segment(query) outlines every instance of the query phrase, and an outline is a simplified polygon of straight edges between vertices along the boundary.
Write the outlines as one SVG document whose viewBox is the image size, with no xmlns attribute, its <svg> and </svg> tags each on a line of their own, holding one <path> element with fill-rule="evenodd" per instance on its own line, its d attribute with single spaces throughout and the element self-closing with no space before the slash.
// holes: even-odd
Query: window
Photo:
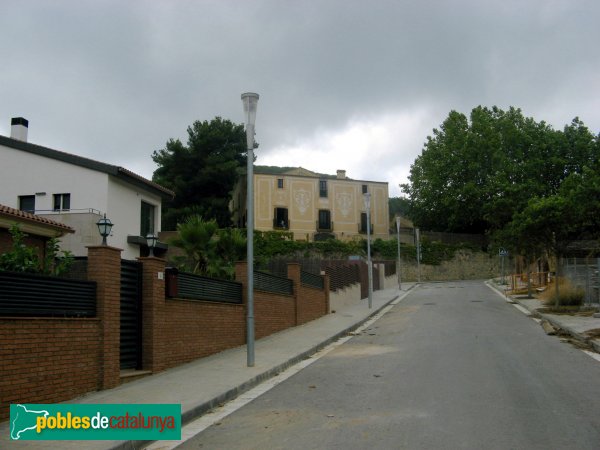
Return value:
<svg viewBox="0 0 600 450">
<path fill-rule="evenodd" d="M 367 233 L 367 213 L 365 212 L 361 214 L 360 233 Z"/>
<path fill-rule="evenodd" d="M 330 230 L 332 229 L 331 224 L 331 215 L 329 210 L 319 210 L 318 230 Z"/>
<path fill-rule="evenodd" d="M 274 215 L 274 220 L 273 227 L 276 229 L 289 229 L 288 212 L 288 208 L 275 208 Z"/>
<path fill-rule="evenodd" d="M 35 211 L 35 195 L 28 195 L 24 196 L 19 196 L 19 208 L 20 210 L 32 213 L 36 212 Z"/>
<path fill-rule="evenodd" d="M 282 178 L 278 178 L 280 179 L 277 179 L 277 186 L 279 189 L 283 189 L 284 187 L 284 180 Z"/>
<path fill-rule="evenodd" d="M 368 193 L 368 185 L 362 185 L 362 192 L 363 194 Z"/>
<path fill-rule="evenodd" d="M 70 196 L 69 192 L 64 194 L 54 194 L 53 197 L 53 210 L 56 211 L 65 210 L 69 210 L 70 208 Z"/>
<path fill-rule="evenodd" d="M 319 183 L 319 191 L 320 197 L 326 197 L 328 196 L 327 187 L 327 181 L 325 180 L 320 180 Z"/>
<path fill-rule="evenodd" d="M 154 234 L 155 232 L 155 206 L 148 203 L 141 201 L 141 221 L 140 236 L 144 237 L 151 233 Z"/>
</svg>

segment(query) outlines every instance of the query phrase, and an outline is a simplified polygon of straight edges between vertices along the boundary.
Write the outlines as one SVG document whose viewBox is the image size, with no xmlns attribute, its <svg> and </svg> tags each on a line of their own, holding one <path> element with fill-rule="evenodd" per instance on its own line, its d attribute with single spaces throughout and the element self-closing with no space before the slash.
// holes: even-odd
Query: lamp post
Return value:
<svg viewBox="0 0 600 450">
<path fill-rule="evenodd" d="M 371 254 L 370 235 L 371 231 L 370 214 L 370 204 L 371 196 L 368 192 L 363 194 L 364 198 L 364 206 L 366 210 L 367 218 L 367 231 L 368 269 L 368 306 L 370 310 L 372 307 L 373 283 L 372 265 Z"/>
<path fill-rule="evenodd" d="M 257 105 L 259 95 L 255 93 L 245 93 L 241 95 L 245 117 L 247 145 L 247 255 L 247 367 L 253 367 L 254 365 L 254 279 L 254 255 L 253 242 L 254 220 L 254 199 L 253 178 L 254 140 Z"/>
<path fill-rule="evenodd" d="M 102 244 L 100 245 L 107 246 L 107 236 L 111 234 L 111 230 L 114 224 L 108 219 L 106 218 L 106 214 L 104 214 L 103 218 L 99 219 L 99 220 L 96 224 L 98 228 L 99 232 L 102 237 Z"/>
<path fill-rule="evenodd" d="M 397 267 L 398 275 L 398 282 L 399 290 L 402 290 L 401 285 L 401 256 L 400 235 L 400 225 L 401 219 L 400 215 L 396 215 L 397 240 L 398 256 L 398 263 Z"/>
<path fill-rule="evenodd" d="M 420 275 L 421 277 L 420 268 L 421 255 L 420 236 L 420 232 L 419 228 L 416 228 L 415 231 L 416 248 L 417 266 L 418 281 L 420 284 Z"/>
<path fill-rule="evenodd" d="M 147 245 L 149 249 L 149 255 L 150 257 L 154 257 L 154 249 L 158 240 L 157 236 L 152 233 L 147 233 L 146 238 Z"/>
</svg>

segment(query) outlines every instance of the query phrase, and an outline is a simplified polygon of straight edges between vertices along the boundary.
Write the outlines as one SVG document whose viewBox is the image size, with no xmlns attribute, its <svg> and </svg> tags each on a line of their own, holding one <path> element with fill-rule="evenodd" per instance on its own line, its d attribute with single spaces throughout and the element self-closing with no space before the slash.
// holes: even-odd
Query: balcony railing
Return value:
<svg viewBox="0 0 600 450">
<path fill-rule="evenodd" d="M 321 221 L 316 221 L 316 230 L 320 232 L 327 231 L 329 231 L 330 232 L 334 230 L 334 224 L 333 222 L 325 223 L 319 222 Z"/>
<path fill-rule="evenodd" d="M 367 234 L 367 230 L 366 227 L 363 227 L 362 224 L 358 224 L 358 232 L 361 234 Z M 370 229 L 372 235 L 374 227 L 372 223 Z"/>
<path fill-rule="evenodd" d="M 277 230 L 289 230 L 290 226 L 290 221 L 281 221 L 281 219 L 278 223 L 277 219 L 273 219 L 273 228 Z"/>
</svg>

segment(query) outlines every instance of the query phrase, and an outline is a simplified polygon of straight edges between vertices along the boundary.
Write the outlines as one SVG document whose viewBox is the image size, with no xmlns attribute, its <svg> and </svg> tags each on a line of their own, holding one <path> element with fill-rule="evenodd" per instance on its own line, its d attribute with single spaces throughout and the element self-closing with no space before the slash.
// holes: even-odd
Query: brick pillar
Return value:
<svg viewBox="0 0 600 450">
<path fill-rule="evenodd" d="M 100 388 L 105 389 L 114 387 L 120 384 L 120 303 L 121 249 L 107 246 L 89 246 L 88 251 L 88 280 L 97 282 L 97 315 L 101 323 L 101 360 Z"/>
<path fill-rule="evenodd" d="M 142 275 L 142 369 L 157 372 L 166 368 L 166 358 L 169 352 L 168 344 L 165 340 L 163 329 L 166 320 L 165 313 L 165 274 L 166 260 L 154 257 L 141 257 L 137 259 L 143 264 Z"/>
<path fill-rule="evenodd" d="M 301 304 L 300 306 L 301 299 L 299 293 L 301 285 L 301 267 L 299 263 L 287 263 L 287 278 L 293 281 L 293 291 L 295 310 L 295 325 L 297 326 L 300 322 L 300 312 Z"/>
</svg>

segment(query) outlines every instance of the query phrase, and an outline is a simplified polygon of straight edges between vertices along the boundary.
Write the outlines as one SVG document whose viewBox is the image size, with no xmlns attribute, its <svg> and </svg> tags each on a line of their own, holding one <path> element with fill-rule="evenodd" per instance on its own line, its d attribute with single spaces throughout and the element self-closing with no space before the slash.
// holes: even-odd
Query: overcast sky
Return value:
<svg viewBox="0 0 600 450">
<path fill-rule="evenodd" d="M 0 134 L 10 136 L 10 118 L 21 116 L 29 120 L 29 142 L 119 165 L 150 178 L 155 168 L 151 151 L 162 148 L 170 137 L 187 141 L 187 128 L 194 120 L 210 120 L 216 116 L 243 123 L 241 92 L 260 93 L 256 126 L 257 164 L 295 166 L 329 174 L 344 168 L 350 178 L 389 182 L 391 197 L 401 194 L 397 184 L 406 182 L 410 166 L 421 151 L 425 140 L 453 109 L 467 114 L 477 105 L 521 108 L 525 114 L 560 129 L 578 115 L 594 133 L 600 132 L 600 0 L 463 0 L 457 1 L 399 0 L 395 1 L 187 0 L 118 1 L 90 0 L 2 1 L 0 8 Z"/>
</svg>

